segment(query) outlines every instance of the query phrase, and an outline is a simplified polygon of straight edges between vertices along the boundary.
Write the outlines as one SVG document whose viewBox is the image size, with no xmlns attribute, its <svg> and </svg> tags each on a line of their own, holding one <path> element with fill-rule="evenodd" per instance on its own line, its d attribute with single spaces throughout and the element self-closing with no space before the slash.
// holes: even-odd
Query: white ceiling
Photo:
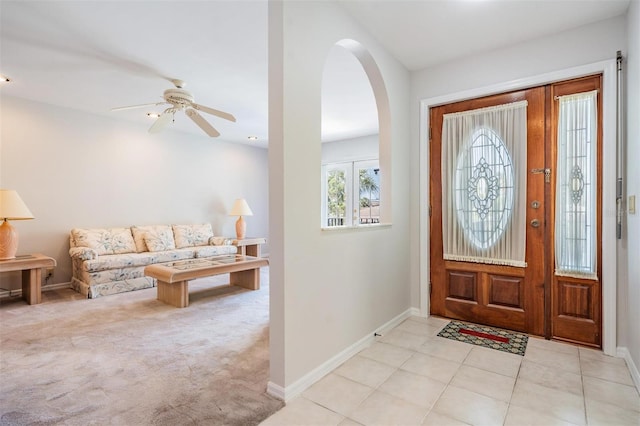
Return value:
<svg viewBox="0 0 640 426">
<path fill-rule="evenodd" d="M 111 112 L 112 107 L 160 102 L 163 91 L 173 85 L 167 80 L 174 78 L 185 80 L 197 103 L 234 114 L 238 122 L 233 123 L 205 114 L 206 118 L 220 131 L 222 140 L 266 146 L 268 134 L 267 43 L 267 1 L 166 1 L 148 0 L 126 1 L 47 1 L 1 0 L 0 5 L 0 73 L 13 79 L 12 83 L 3 86 L 0 93 L 149 125 L 153 123 L 145 114 L 154 108 Z M 564 1 L 472 0 L 409 1 L 399 0 L 337 0 L 339 4 L 368 30 L 411 71 L 467 55 L 505 46 L 626 13 L 630 0 Z M 375 108 L 370 87 L 362 83 L 365 75 L 358 62 L 341 48 L 334 48 L 330 53 L 323 79 L 323 139 L 332 140 L 376 132 Z M 210 139 L 184 115 L 177 115 L 171 129 L 200 135 L 205 140 Z M 247 141 L 249 135 L 259 136 L 259 142 Z"/>
</svg>

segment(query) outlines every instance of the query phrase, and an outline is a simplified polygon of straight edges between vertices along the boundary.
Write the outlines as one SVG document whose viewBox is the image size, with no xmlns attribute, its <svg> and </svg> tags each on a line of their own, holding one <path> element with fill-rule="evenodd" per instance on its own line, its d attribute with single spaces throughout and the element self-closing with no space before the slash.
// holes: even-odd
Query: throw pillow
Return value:
<svg viewBox="0 0 640 426">
<path fill-rule="evenodd" d="M 152 252 L 171 250 L 176 249 L 175 243 L 171 229 L 167 226 L 166 229 L 151 230 L 146 232 L 144 235 L 144 241 L 149 251 Z"/>
<path fill-rule="evenodd" d="M 207 224 L 181 225 L 172 225 L 175 242 L 177 248 L 181 248 L 198 246 L 209 245 L 209 240 L 213 235 L 211 224 L 205 223 Z"/>
<path fill-rule="evenodd" d="M 87 247 L 95 250 L 98 255 L 131 253 L 136 251 L 136 247 L 131 232 L 130 228 L 101 228 L 87 229 L 73 228 L 72 233 L 76 247 Z"/>
<path fill-rule="evenodd" d="M 152 225 L 150 226 L 132 226 L 131 230 L 134 238 L 136 248 L 136 252 L 140 253 L 150 251 L 145 243 L 144 239 L 146 232 L 151 232 L 155 234 L 162 232 L 171 232 L 171 227 L 168 225 Z"/>
</svg>

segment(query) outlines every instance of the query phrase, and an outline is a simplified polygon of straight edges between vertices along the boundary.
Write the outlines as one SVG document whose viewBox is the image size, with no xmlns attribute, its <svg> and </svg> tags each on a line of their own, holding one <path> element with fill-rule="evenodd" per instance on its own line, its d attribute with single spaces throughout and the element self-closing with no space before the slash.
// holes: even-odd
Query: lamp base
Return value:
<svg viewBox="0 0 640 426">
<path fill-rule="evenodd" d="M 12 227 L 6 219 L 5 219 L 0 227 L 0 260 L 7 260 L 14 259 L 15 257 L 18 245 L 18 233 L 13 226 Z"/>
<path fill-rule="evenodd" d="M 241 215 L 238 219 L 236 222 L 236 231 L 237 239 L 244 239 L 246 234 L 246 223 Z"/>
</svg>

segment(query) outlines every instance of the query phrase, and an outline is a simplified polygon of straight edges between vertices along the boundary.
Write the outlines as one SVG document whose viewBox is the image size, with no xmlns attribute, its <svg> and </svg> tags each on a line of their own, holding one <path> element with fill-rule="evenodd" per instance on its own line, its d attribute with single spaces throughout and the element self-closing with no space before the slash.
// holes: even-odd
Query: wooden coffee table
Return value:
<svg viewBox="0 0 640 426">
<path fill-rule="evenodd" d="M 145 275 L 157 279 L 157 299 L 165 303 L 180 308 L 189 306 L 188 281 L 198 278 L 230 273 L 230 284 L 257 291 L 260 287 L 260 267 L 268 265 L 268 259 L 249 256 L 235 255 L 223 255 L 213 257 L 192 259 L 156 264 L 145 267 Z"/>
</svg>

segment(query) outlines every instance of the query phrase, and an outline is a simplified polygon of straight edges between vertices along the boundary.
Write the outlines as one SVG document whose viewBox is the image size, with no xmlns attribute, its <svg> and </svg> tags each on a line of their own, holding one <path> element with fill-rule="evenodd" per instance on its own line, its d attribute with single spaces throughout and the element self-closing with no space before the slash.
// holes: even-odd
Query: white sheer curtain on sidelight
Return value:
<svg viewBox="0 0 640 426">
<path fill-rule="evenodd" d="M 559 97 L 559 108 L 557 150 L 556 208 L 555 215 L 555 251 L 556 275 L 566 275 L 592 279 L 597 278 L 596 225 L 597 204 L 596 200 L 597 180 L 596 165 L 597 151 L 597 91 L 588 92 Z"/>
<path fill-rule="evenodd" d="M 525 267 L 526 213 L 527 122 L 527 101 L 521 101 L 497 106 L 444 115 L 442 135 L 442 201 L 443 249 L 444 259 Z"/>
</svg>

